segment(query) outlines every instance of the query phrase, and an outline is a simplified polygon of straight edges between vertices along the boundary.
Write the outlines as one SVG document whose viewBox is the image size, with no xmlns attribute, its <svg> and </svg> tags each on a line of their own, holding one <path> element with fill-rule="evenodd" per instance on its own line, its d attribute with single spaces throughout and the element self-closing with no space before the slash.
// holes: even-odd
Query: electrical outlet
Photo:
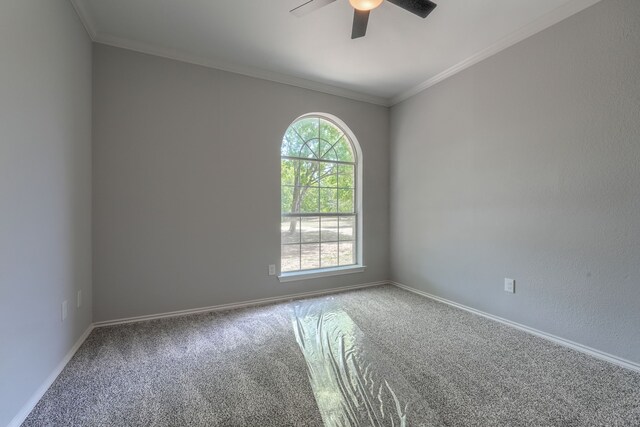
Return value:
<svg viewBox="0 0 640 427">
<path fill-rule="evenodd" d="M 504 285 L 504 291 L 507 292 L 511 293 L 515 293 L 515 280 L 513 279 L 505 278 Z"/>
<path fill-rule="evenodd" d="M 77 308 L 80 308 L 82 305 L 82 290 L 78 290 L 77 293 Z"/>
<path fill-rule="evenodd" d="M 62 302 L 62 321 L 66 320 L 68 312 L 68 304 L 67 300 L 66 300 Z"/>
<path fill-rule="evenodd" d="M 273 264 L 272 264 L 268 266 L 269 275 L 272 276 L 274 276 L 276 273 L 276 266 Z"/>
</svg>

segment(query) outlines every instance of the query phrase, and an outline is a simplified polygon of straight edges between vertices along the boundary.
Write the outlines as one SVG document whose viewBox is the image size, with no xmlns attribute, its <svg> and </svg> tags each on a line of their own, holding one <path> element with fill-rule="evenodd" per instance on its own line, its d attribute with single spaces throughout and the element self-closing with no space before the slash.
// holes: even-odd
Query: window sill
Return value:
<svg viewBox="0 0 640 427">
<path fill-rule="evenodd" d="M 366 266 L 360 265 L 349 265 L 351 266 L 330 268 L 325 269 L 309 270 L 297 272 L 282 273 L 278 278 L 280 282 L 288 282 L 318 278 L 364 272 Z"/>
</svg>

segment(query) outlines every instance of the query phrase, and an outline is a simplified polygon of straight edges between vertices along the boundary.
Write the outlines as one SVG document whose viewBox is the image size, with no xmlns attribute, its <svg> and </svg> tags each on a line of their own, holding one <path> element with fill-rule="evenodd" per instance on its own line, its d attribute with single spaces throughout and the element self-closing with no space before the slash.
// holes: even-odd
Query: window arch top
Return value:
<svg viewBox="0 0 640 427">
<path fill-rule="evenodd" d="M 356 163 L 356 158 L 352 144 L 350 140 L 338 126 L 332 122 L 321 117 L 309 117 L 298 120 L 291 125 L 284 136 L 281 149 L 281 156 L 290 158 L 322 160 L 335 162 Z"/>
</svg>

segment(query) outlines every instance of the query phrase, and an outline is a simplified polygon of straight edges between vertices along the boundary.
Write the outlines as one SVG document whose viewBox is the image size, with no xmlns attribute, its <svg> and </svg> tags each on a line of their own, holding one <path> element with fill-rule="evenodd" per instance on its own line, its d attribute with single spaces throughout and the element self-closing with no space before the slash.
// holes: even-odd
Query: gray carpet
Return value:
<svg viewBox="0 0 640 427">
<path fill-rule="evenodd" d="M 319 426 L 323 425 L 456 426 L 640 426 L 640 374 L 592 358 L 525 333 L 390 286 L 382 286 L 324 297 L 225 312 L 219 312 L 95 329 L 27 419 L 23 426 Z"/>
</svg>

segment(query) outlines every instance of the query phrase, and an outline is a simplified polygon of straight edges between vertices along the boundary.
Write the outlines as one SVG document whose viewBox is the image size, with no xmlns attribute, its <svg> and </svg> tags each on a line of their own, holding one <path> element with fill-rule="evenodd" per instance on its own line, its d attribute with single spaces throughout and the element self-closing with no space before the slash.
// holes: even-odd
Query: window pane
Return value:
<svg viewBox="0 0 640 427">
<path fill-rule="evenodd" d="M 293 127 L 304 141 L 308 141 L 311 139 L 319 137 L 319 118 L 305 118 L 294 123 L 292 127 Z"/>
<path fill-rule="evenodd" d="M 324 158 L 323 157 L 324 152 L 329 148 L 324 140 L 320 139 L 319 141 L 318 139 L 318 152 L 317 150 L 318 158 L 320 159 Z"/>
<path fill-rule="evenodd" d="M 350 241 L 355 240 L 356 234 L 356 220 L 355 216 L 351 217 L 340 217 L 339 222 L 339 241 Z"/>
<path fill-rule="evenodd" d="M 321 268 L 333 267 L 338 266 L 338 243 L 323 243 L 321 246 Z"/>
<path fill-rule="evenodd" d="M 342 138 L 334 147 L 337 153 L 338 160 L 348 162 L 354 162 L 354 158 L 350 142 L 346 138 Z"/>
<path fill-rule="evenodd" d="M 342 134 L 339 128 L 337 128 L 334 124 L 330 122 L 325 120 L 320 120 L 320 138 L 323 139 L 331 145 L 332 145 L 341 138 Z"/>
<path fill-rule="evenodd" d="M 354 173 L 354 165 L 338 165 L 338 187 L 343 188 L 355 188 L 354 182 L 355 184 Z"/>
<path fill-rule="evenodd" d="M 316 243 L 312 244 L 301 244 L 301 270 L 311 269 L 315 269 L 320 268 L 320 244 Z"/>
<path fill-rule="evenodd" d="M 307 142 L 307 147 L 312 151 L 314 159 L 315 158 L 320 158 L 320 148 L 319 143 L 321 142 L 317 139 L 313 139 Z"/>
<path fill-rule="evenodd" d="M 321 217 L 321 242 L 334 242 L 338 241 L 338 217 Z"/>
<path fill-rule="evenodd" d="M 295 182 L 295 177 L 296 167 L 299 161 L 295 160 L 281 159 L 281 184 L 286 185 L 293 186 Z"/>
<path fill-rule="evenodd" d="M 355 242 L 339 242 L 339 265 L 348 265 L 355 264 Z"/>
<path fill-rule="evenodd" d="M 281 272 L 296 271 L 300 269 L 300 245 L 295 244 L 293 245 L 281 245 Z"/>
<path fill-rule="evenodd" d="M 337 160 L 337 156 L 335 151 L 333 148 L 333 143 L 328 142 L 324 140 L 321 140 L 320 145 L 320 155 L 323 160 L 330 160 L 334 161 Z"/>
<path fill-rule="evenodd" d="M 338 177 L 337 174 L 338 168 L 337 164 L 333 163 L 323 162 L 319 162 L 319 170 L 320 168 L 319 176 L 320 180 L 319 182 L 321 187 L 337 188 Z"/>
<path fill-rule="evenodd" d="M 333 213 L 337 212 L 337 189 L 333 188 L 320 188 L 320 212 L 325 213 Z"/>
<path fill-rule="evenodd" d="M 281 213 L 288 213 L 292 212 L 292 202 L 293 198 L 294 188 L 289 186 L 281 186 Z"/>
<path fill-rule="evenodd" d="M 320 222 L 318 217 L 302 217 L 301 222 L 301 241 L 304 243 L 316 243 L 320 241 Z"/>
<path fill-rule="evenodd" d="M 295 155 L 296 157 L 309 158 L 315 158 L 316 156 L 315 154 L 309 146 L 310 145 L 305 144 L 302 148 L 299 153 Z"/>
<path fill-rule="evenodd" d="M 281 148 L 281 156 L 299 156 L 300 150 L 304 143 L 304 141 L 299 138 L 294 129 L 290 127 L 285 134 Z"/>
<path fill-rule="evenodd" d="M 292 217 L 281 217 L 281 244 L 294 243 L 300 243 L 300 218 Z"/>
<path fill-rule="evenodd" d="M 338 189 L 338 206 L 339 212 L 344 213 L 354 213 L 354 199 L 353 201 L 354 191 L 351 189 Z"/>
<path fill-rule="evenodd" d="M 300 189 L 301 193 L 300 213 L 317 213 L 319 208 L 319 188 L 305 187 Z"/>
<path fill-rule="evenodd" d="M 319 176 L 322 165 L 320 162 L 311 160 L 307 161 L 300 161 L 299 178 L 299 182 L 301 186 L 306 187 L 318 187 L 319 183 Z"/>
</svg>

